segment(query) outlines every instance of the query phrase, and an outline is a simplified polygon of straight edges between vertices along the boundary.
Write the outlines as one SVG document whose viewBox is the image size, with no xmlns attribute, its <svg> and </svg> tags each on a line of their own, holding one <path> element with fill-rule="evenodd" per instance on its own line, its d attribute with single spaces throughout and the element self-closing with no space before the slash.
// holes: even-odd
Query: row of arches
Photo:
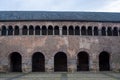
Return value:
<svg viewBox="0 0 120 80">
<path fill-rule="evenodd" d="M 1 34 L 2 36 L 9 35 L 60 35 L 60 31 L 61 31 L 61 35 L 87 35 L 92 36 L 92 35 L 96 36 L 100 35 L 105 36 L 116 36 L 120 35 L 120 29 L 117 28 L 119 27 L 112 27 L 114 28 L 110 27 L 104 27 L 104 26 L 100 29 L 99 30 L 97 26 L 94 27 L 90 26 L 86 28 L 86 26 L 80 26 L 82 27 L 77 26 L 73 27 L 73 26 L 66 27 L 68 26 L 64 26 L 61 28 L 58 26 L 54 26 L 56 27 L 51 26 L 51 25 L 47 27 L 45 25 L 41 27 L 37 25 L 38 26 L 33 27 L 35 26 L 30 25 L 29 27 L 25 25 L 24 25 L 21 30 L 19 27 L 20 26 L 14 26 L 14 29 L 13 26 L 8 26 L 8 29 L 6 26 L 2 26 L 1 30 Z"/>
<path fill-rule="evenodd" d="M 54 71 L 57 72 L 65 72 L 63 71 L 67 72 L 68 71 L 68 67 L 67 63 L 68 61 L 66 53 L 62 52 L 59 52 L 55 54 L 54 59 Z M 37 52 L 33 54 L 32 57 L 32 72 L 45 72 L 45 57 L 41 52 Z M 89 56 L 87 52 L 81 51 L 83 52 L 79 52 L 77 56 L 77 65 L 76 63 L 77 67 L 77 71 L 89 71 Z M 22 55 L 21 57 L 20 53 L 16 52 L 14 52 L 10 54 L 10 66 L 11 72 L 21 72 L 22 70 Z M 100 71 L 109 71 L 110 69 L 110 54 L 104 51 L 100 53 L 99 58 L 99 67 Z"/>
</svg>

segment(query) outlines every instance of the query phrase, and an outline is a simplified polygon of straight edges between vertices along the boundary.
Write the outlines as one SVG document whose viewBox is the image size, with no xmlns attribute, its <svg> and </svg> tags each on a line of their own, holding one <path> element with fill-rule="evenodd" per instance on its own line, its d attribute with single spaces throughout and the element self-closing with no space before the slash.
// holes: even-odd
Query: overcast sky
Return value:
<svg viewBox="0 0 120 80">
<path fill-rule="evenodd" d="M 100 12 L 120 12 L 120 0 L 0 0 L 0 11 L 11 11 L 9 10 L 16 11 L 22 11 L 20 10 L 24 11 L 22 10 L 27 11 L 25 10 L 30 11 L 34 11 L 32 10 L 37 11 L 88 11 L 95 12 L 93 11 Z"/>
</svg>

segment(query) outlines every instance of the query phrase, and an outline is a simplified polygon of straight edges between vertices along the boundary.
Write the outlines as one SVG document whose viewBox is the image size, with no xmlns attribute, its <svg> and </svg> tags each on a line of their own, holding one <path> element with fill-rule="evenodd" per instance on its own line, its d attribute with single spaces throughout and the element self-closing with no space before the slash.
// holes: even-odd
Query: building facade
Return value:
<svg viewBox="0 0 120 80">
<path fill-rule="evenodd" d="M 120 71 L 120 14 L 118 13 L 109 13 L 87 12 L 21 12 L 23 11 L 17 12 L 13 12 L 7 11 L 9 12 L 0 12 L 0 72 L 69 72 L 90 71 Z"/>
</svg>

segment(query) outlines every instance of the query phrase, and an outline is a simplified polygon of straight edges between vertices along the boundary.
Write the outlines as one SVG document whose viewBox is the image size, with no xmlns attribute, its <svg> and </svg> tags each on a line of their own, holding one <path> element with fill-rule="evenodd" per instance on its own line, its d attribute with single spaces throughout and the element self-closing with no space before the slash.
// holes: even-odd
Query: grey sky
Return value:
<svg viewBox="0 0 120 80">
<path fill-rule="evenodd" d="M 34 11 L 32 10 L 37 11 L 35 10 L 40 11 L 95 11 L 99 12 L 97 11 L 104 12 L 120 12 L 120 0 L 1 0 L 0 3 L 0 10 L 3 11 L 11 11 L 9 10 L 16 11 L 24 10 L 30 11 Z"/>
</svg>

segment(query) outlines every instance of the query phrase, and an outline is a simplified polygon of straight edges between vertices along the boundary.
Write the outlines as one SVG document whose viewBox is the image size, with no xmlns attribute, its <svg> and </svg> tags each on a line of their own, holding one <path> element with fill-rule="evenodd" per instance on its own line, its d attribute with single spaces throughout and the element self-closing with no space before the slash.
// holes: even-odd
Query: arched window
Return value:
<svg viewBox="0 0 120 80">
<path fill-rule="evenodd" d="M 81 27 L 77 26 L 75 28 L 75 35 L 80 35 L 80 28 Z"/>
<path fill-rule="evenodd" d="M 74 30 L 73 26 L 69 26 L 69 35 L 74 35 Z"/>
<path fill-rule="evenodd" d="M 118 36 L 118 29 L 119 28 L 115 27 L 113 29 L 113 36 Z"/>
<path fill-rule="evenodd" d="M 92 27 L 90 25 L 87 30 L 87 34 L 90 35 L 92 35 Z"/>
<path fill-rule="evenodd" d="M 110 27 L 108 27 L 107 31 L 107 35 L 110 36 L 112 36 L 112 28 Z"/>
<path fill-rule="evenodd" d="M 67 28 L 68 27 L 64 26 L 62 28 L 62 35 L 67 35 Z"/>
<path fill-rule="evenodd" d="M 81 28 L 81 35 L 86 35 L 86 28 L 87 27 L 83 26 Z"/>
<path fill-rule="evenodd" d="M 110 56 L 108 52 L 103 51 L 103 52 L 100 53 L 99 58 L 99 70 L 102 71 L 109 71 L 110 69 Z"/>
<path fill-rule="evenodd" d="M 6 26 L 2 26 L 2 28 L 1 35 L 4 36 L 8 33 L 7 32 Z"/>
<path fill-rule="evenodd" d="M 104 27 L 102 27 L 101 31 L 101 35 L 104 36 L 106 36 L 106 28 Z"/>
<path fill-rule="evenodd" d="M 14 31 L 14 35 L 19 35 L 19 27 L 17 26 L 15 26 Z"/>
<path fill-rule="evenodd" d="M 94 27 L 94 36 L 100 35 L 99 34 L 99 32 L 98 27 Z"/>
<path fill-rule="evenodd" d="M 35 28 L 35 35 L 40 35 L 40 26 L 37 25 Z"/>
<path fill-rule="evenodd" d="M 59 28 L 60 27 L 56 26 L 54 28 L 54 35 L 59 35 Z"/>
<path fill-rule="evenodd" d="M 28 29 L 26 25 L 24 25 L 22 29 L 22 33 L 23 35 L 27 35 L 28 33 Z"/>
<path fill-rule="evenodd" d="M 13 27 L 12 26 L 8 26 L 8 35 L 13 35 Z"/>
<path fill-rule="evenodd" d="M 29 28 L 29 35 L 33 35 L 34 33 L 34 29 L 32 25 L 30 25 Z"/>
<path fill-rule="evenodd" d="M 46 26 L 42 26 L 42 35 L 47 35 L 47 30 Z"/>
<path fill-rule="evenodd" d="M 48 26 L 48 35 L 53 35 L 53 26 L 49 25 L 51 26 Z"/>
<path fill-rule="evenodd" d="M 77 56 L 77 71 L 89 71 L 89 57 L 88 53 L 87 53 L 83 51 L 81 52 L 79 52 Z"/>
</svg>

